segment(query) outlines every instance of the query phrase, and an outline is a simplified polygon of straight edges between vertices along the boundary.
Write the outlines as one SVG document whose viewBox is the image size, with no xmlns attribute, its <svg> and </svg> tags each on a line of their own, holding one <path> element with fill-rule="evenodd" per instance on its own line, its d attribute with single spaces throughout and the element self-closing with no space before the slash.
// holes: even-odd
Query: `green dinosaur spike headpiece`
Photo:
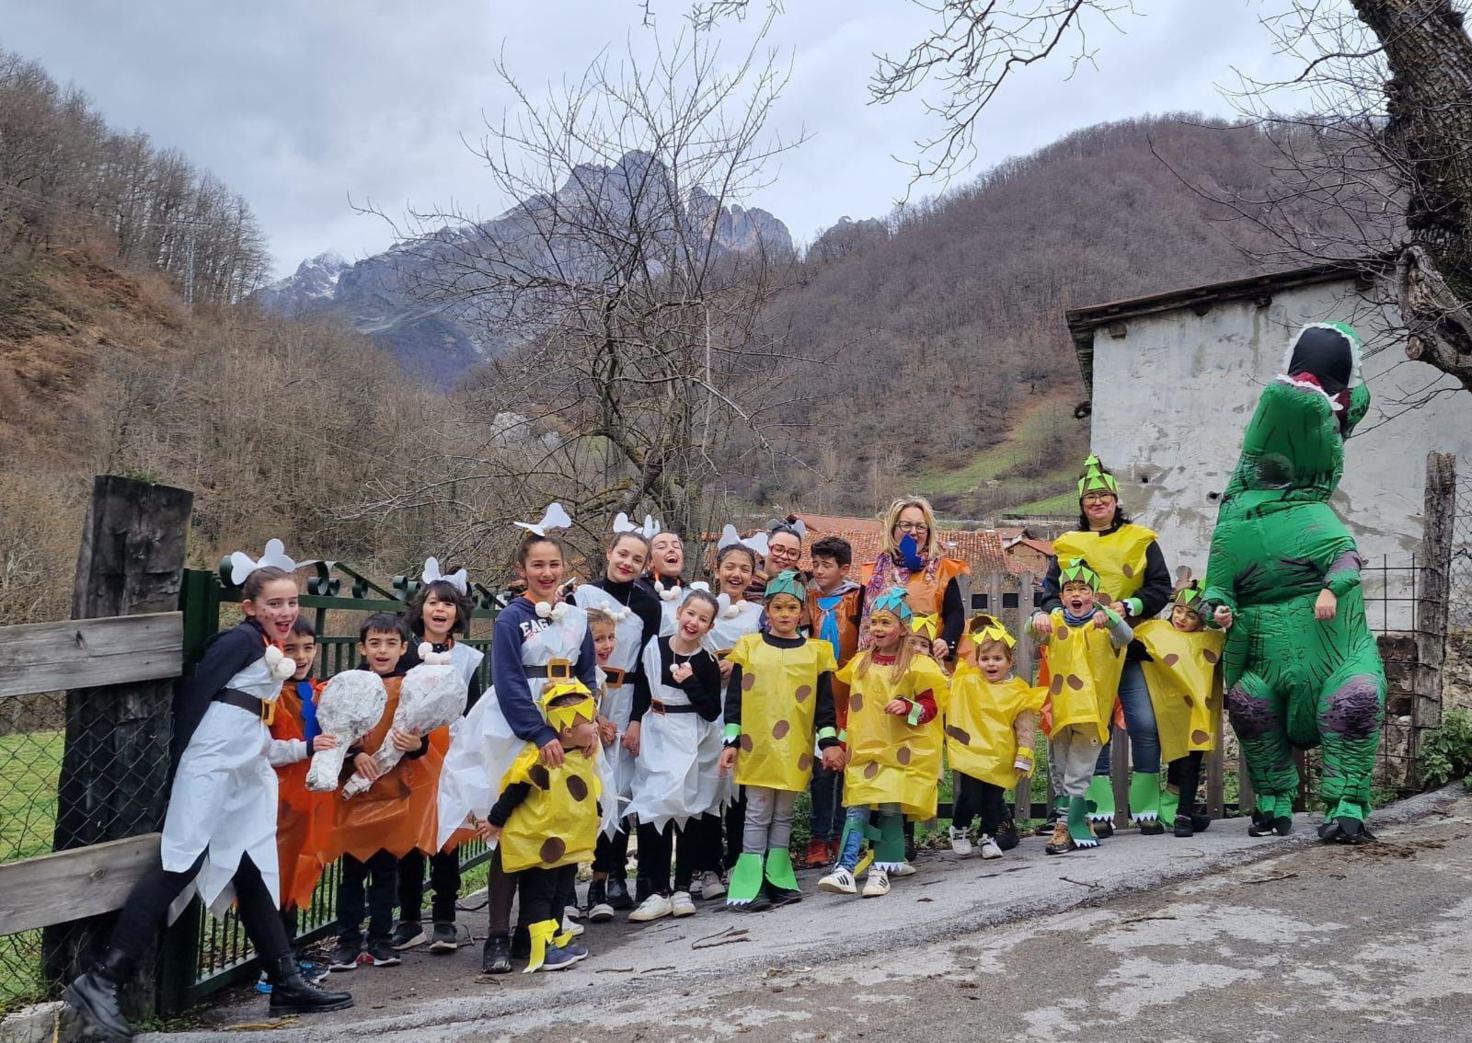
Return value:
<svg viewBox="0 0 1472 1043">
<path fill-rule="evenodd" d="M 902 622 L 907 624 L 912 620 L 913 612 L 907 600 L 908 594 L 906 588 L 897 586 L 891 588 L 876 598 L 871 608 L 870 612 L 883 611 L 893 614 Z"/>
<path fill-rule="evenodd" d="M 796 571 L 792 570 L 786 570 L 769 580 L 764 591 L 764 597 L 767 601 L 780 594 L 787 594 L 802 602 L 806 600 L 806 591 Z"/>
<path fill-rule="evenodd" d="M 1077 483 L 1078 496 L 1082 498 L 1087 491 L 1106 491 L 1118 497 L 1118 483 L 1112 473 L 1106 469 L 1095 453 L 1090 453 L 1084 464 L 1084 471 Z"/>
<path fill-rule="evenodd" d="M 1177 590 L 1174 596 L 1173 602 L 1200 614 L 1202 596 L 1204 589 L 1204 578 L 1200 580 L 1192 580 Z"/>
<path fill-rule="evenodd" d="M 1072 582 L 1083 582 L 1088 584 L 1093 591 L 1098 592 L 1101 582 L 1100 577 L 1088 564 L 1084 558 L 1073 558 L 1066 562 L 1061 563 L 1059 585 L 1061 590 L 1063 585 Z"/>
</svg>

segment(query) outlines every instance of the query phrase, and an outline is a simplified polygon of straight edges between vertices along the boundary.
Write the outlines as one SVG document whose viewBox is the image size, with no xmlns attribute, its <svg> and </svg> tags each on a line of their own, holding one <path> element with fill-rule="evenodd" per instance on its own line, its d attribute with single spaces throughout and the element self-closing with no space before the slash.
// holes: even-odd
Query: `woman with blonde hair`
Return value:
<svg viewBox="0 0 1472 1043">
<path fill-rule="evenodd" d="M 952 657 L 965 627 L 966 611 L 958 579 L 970 572 L 966 563 L 943 553 L 932 507 L 924 497 L 908 496 L 895 500 L 883 514 L 883 543 L 880 555 L 861 569 L 861 583 L 866 587 L 861 625 L 860 648 L 869 648 L 868 626 L 870 607 L 880 595 L 897 586 L 906 589 L 908 603 L 914 614 L 939 623 L 931 651 L 938 662 Z"/>
</svg>

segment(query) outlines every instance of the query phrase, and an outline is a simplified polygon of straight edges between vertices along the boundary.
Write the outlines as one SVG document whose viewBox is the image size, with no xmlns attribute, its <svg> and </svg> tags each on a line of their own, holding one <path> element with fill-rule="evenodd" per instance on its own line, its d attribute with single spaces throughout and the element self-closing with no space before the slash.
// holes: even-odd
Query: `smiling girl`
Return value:
<svg viewBox="0 0 1472 1043">
<path fill-rule="evenodd" d="M 616 532 L 607 548 L 605 575 L 596 582 L 579 585 L 568 600 L 586 610 L 600 609 L 615 619 L 614 648 L 601 665 L 605 676 L 600 716 L 613 724 L 616 737 L 604 754 L 613 762 L 614 788 L 604 799 L 627 802 L 631 794 L 635 759 L 639 749 L 638 727 L 631 724 L 634 703 L 649 699 L 649 685 L 640 661 L 644 648 L 659 632 L 662 614 L 659 599 L 639 583 L 650 557 L 650 541 L 638 531 Z M 589 889 L 587 902 L 592 919 L 604 920 L 604 905 L 609 911 L 628 910 L 635 905 L 626 885 L 629 833 L 621 827 L 613 836 L 599 835 L 593 866 L 595 877 Z"/>
<path fill-rule="evenodd" d="M 118 990 L 140 964 L 172 908 L 182 908 L 185 891 L 192 889 L 221 916 L 234 899 L 243 926 L 266 968 L 272 1015 L 338 1010 L 353 1005 L 348 993 L 323 991 L 303 980 L 278 912 L 277 777 L 268 759 L 271 738 L 267 723 L 283 682 L 292 676 L 296 665 L 280 649 L 298 615 L 298 587 L 289 570 L 236 555 L 233 579 L 242 585 L 243 622 L 211 639 L 183 690 L 178 721 L 185 746 L 175 775 L 163 829 L 160 866 L 146 874 L 132 890 L 115 925 L 109 945 L 94 966 L 67 986 L 66 1001 L 88 1026 L 112 1037 L 131 1037 L 132 1030 L 120 1011 Z M 273 540 L 266 554 L 294 567 Z"/>
</svg>

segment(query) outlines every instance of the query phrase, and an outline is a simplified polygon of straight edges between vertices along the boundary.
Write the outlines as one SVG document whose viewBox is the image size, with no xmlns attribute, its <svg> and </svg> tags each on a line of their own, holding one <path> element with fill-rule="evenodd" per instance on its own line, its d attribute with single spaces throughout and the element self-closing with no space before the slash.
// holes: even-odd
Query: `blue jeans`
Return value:
<svg viewBox="0 0 1472 1043">
<path fill-rule="evenodd" d="M 1158 773 L 1160 769 L 1160 745 L 1153 708 L 1141 665 L 1138 661 L 1127 661 L 1120 682 L 1119 699 L 1123 709 L 1130 746 L 1133 771 L 1145 773 Z M 1110 758 L 1111 744 L 1107 743 L 1101 748 L 1096 764 L 1095 775 L 1108 775 L 1110 771 Z"/>
<path fill-rule="evenodd" d="M 819 765 L 814 765 L 810 787 L 810 835 L 813 840 L 835 840 L 842 832 L 844 813 L 842 801 L 843 785 L 843 772 L 827 770 Z"/>
</svg>

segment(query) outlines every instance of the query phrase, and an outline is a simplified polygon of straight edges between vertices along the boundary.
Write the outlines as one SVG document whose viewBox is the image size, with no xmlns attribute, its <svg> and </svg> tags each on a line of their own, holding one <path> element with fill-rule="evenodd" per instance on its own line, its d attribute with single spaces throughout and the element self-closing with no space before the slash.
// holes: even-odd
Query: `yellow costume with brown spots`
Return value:
<svg viewBox="0 0 1472 1043">
<path fill-rule="evenodd" d="M 1021 714 L 1040 712 L 1047 693 L 1046 689 L 1031 686 L 1015 675 L 997 683 L 989 682 L 978 668 L 969 661 L 961 659 L 951 680 L 950 698 L 945 714 L 944 734 L 947 759 L 953 769 L 975 779 L 1008 789 L 1016 785 L 1019 773 L 1015 765 L 1018 748 L 1015 724 Z"/>
<path fill-rule="evenodd" d="M 1091 622 L 1077 627 L 1068 626 L 1061 608 L 1051 612 L 1052 632 L 1044 641 L 1051 678 L 1048 690 L 1051 706 L 1051 732 L 1057 732 L 1070 725 L 1086 725 L 1096 728 L 1101 743 L 1108 742 L 1116 697 L 1125 662 L 1125 649 L 1113 647 L 1108 630 L 1096 627 Z"/>
<path fill-rule="evenodd" d="M 523 781 L 532 786 L 526 798 L 512 810 L 499 839 L 503 867 L 507 873 L 533 868 L 548 869 L 592 861 L 600 822 L 598 803 L 602 788 L 596 758 L 589 758 L 580 750 L 568 750 L 561 767 L 549 769 L 540 763 L 538 747 L 529 743 L 502 781 L 502 789 Z"/>
<path fill-rule="evenodd" d="M 831 644 L 821 639 L 808 639 L 798 648 L 780 648 L 766 643 L 760 633 L 740 637 L 727 659 L 741 667 L 741 709 L 739 749 L 734 775 L 735 784 L 796 792 L 806 791 L 813 767 L 818 676 L 838 669 Z"/>
<path fill-rule="evenodd" d="M 1141 642 L 1150 656 L 1142 665 L 1156 719 L 1163 759 L 1167 762 L 1175 761 L 1194 751 L 1209 751 L 1215 747 L 1217 714 L 1221 704 L 1221 682 L 1218 667 L 1225 638 L 1225 631 L 1206 629 L 1189 632 L 1176 629 L 1167 619 L 1155 619 L 1134 627 L 1135 638 Z"/>
<path fill-rule="evenodd" d="M 847 736 L 850 759 L 844 773 L 844 804 L 853 807 L 896 803 L 907 817 L 922 822 L 936 815 L 938 786 L 942 763 L 943 737 L 938 716 L 923 724 L 911 724 L 909 718 L 884 712 L 889 701 L 901 699 L 914 704 L 917 696 L 930 691 L 939 707 L 946 705 L 948 680 L 938 664 L 927 655 L 914 655 L 900 679 L 893 679 L 893 665 L 870 662 L 871 652 L 860 653 L 837 673 L 836 680 L 849 686 Z"/>
<path fill-rule="evenodd" d="M 1156 533 L 1146 527 L 1133 523 L 1125 523 L 1101 540 L 1095 533 L 1076 531 L 1065 532 L 1054 540 L 1054 552 L 1059 562 L 1080 558 L 1086 559 L 1090 568 L 1100 576 L 1099 596 L 1101 601 L 1121 601 L 1135 594 L 1144 583 L 1148 549 L 1157 539 Z"/>
</svg>

